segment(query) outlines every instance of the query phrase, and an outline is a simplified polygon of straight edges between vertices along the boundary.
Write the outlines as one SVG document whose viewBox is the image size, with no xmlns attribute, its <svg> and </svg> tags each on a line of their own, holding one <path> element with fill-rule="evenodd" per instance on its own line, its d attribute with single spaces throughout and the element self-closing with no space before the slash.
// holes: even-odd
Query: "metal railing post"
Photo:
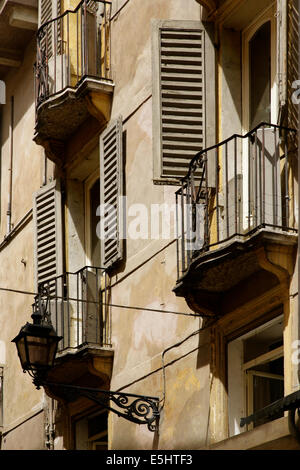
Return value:
<svg viewBox="0 0 300 470">
<path fill-rule="evenodd" d="M 182 215 L 182 221 L 176 214 L 177 236 L 177 276 L 186 271 L 190 266 L 192 257 L 186 245 L 190 233 L 189 229 L 191 224 L 194 235 L 195 215 L 193 210 L 192 217 L 192 225 L 190 222 L 189 206 L 192 200 L 196 204 L 199 198 L 204 200 L 204 221 L 202 222 L 204 230 L 204 243 L 201 250 L 206 251 L 236 236 L 249 237 L 262 227 L 268 227 L 269 229 L 280 228 L 285 231 L 298 232 L 294 225 L 290 223 L 289 165 L 288 146 L 288 139 L 289 133 L 295 133 L 297 130 L 266 123 L 262 123 L 245 135 L 235 134 L 231 137 L 211 147 L 204 149 L 197 153 L 190 163 L 188 173 L 181 181 L 181 189 L 176 192 L 176 209 L 180 203 Z M 216 210 L 216 219 L 209 214 L 211 204 L 207 173 L 208 156 L 210 151 L 215 162 L 215 193 L 212 193 L 215 198 Z M 240 188 L 238 170 L 238 139 L 247 139 L 247 160 L 244 154 L 244 162 L 248 168 L 248 174 L 243 174 L 242 186 Z M 218 158 L 221 152 L 223 156 L 224 178 L 223 190 L 225 211 L 224 230 L 220 232 L 220 218 L 219 195 L 220 190 L 219 163 Z M 233 155 L 229 155 L 233 163 L 233 192 L 229 187 L 229 159 L 228 146 L 229 142 L 233 142 Z M 277 134 L 281 129 L 285 134 L 285 156 L 279 157 L 279 139 Z M 214 225 L 217 235 L 216 241 L 210 242 L 210 222 Z M 249 201 L 239 201 L 239 193 L 244 194 Z M 233 216 L 234 233 L 230 233 L 230 222 Z M 281 175 L 279 165 L 279 161 L 285 159 Z M 281 176 L 284 183 L 284 194 L 280 190 Z M 248 224 L 244 227 L 243 219 L 248 217 Z M 197 171 L 199 167 L 203 168 L 202 174 L 198 175 Z M 269 138 L 270 127 L 275 137 Z M 280 212 L 283 212 L 282 220 L 278 221 Z M 233 201 L 228 199 L 230 194 L 234 194 Z M 242 149 L 246 150 L 246 146 L 242 144 Z M 183 236 L 179 241 L 179 232 Z M 247 212 L 243 214 L 243 206 Z M 199 186 L 197 192 L 195 185 Z M 273 147 L 269 148 L 273 141 Z M 220 146 L 225 148 L 219 150 Z"/>
</svg>

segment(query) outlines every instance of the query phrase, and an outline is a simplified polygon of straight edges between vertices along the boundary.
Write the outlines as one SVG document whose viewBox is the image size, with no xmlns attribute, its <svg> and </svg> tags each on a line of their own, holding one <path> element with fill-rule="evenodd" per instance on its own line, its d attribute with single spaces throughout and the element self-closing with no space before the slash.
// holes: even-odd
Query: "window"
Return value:
<svg viewBox="0 0 300 470">
<path fill-rule="evenodd" d="M 270 68 L 271 64 L 271 24 L 269 20 L 260 27 L 249 41 L 249 71 L 250 93 L 249 101 L 250 101 L 250 126 L 251 130 L 261 122 L 270 122 L 271 120 L 270 108 L 271 94 L 271 72 Z"/>
<path fill-rule="evenodd" d="M 280 316 L 228 344 L 228 386 L 229 408 L 229 423 L 230 437 L 265 423 L 271 420 L 271 418 L 257 421 L 247 428 L 240 428 L 240 418 L 250 415 L 263 408 L 284 396 L 283 340 L 283 318 Z M 272 416 L 272 420 L 281 417 L 283 413 Z"/>
<path fill-rule="evenodd" d="M 247 132 L 257 126 L 260 122 L 277 123 L 277 100 L 276 67 L 276 22 L 274 6 L 273 6 L 253 21 L 243 32 L 243 131 Z"/>
<path fill-rule="evenodd" d="M 108 417 L 108 413 L 105 409 L 99 413 L 96 413 L 87 417 L 82 418 L 75 422 L 75 450 L 108 450 L 108 429 L 107 423 Z"/>
<path fill-rule="evenodd" d="M 177 184 L 182 177 L 186 175 L 191 160 L 195 154 L 207 146 L 215 144 L 215 55 L 211 32 L 201 22 L 187 21 L 157 21 L 153 22 L 152 42 L 153 54 L 153 122 L 154 182 L 172 184 Z"/>
<path fill-rule="evenodd" d="M 97 234 L 97 227 L 99 220 L 97 213 L 100 202 L 100 189 L 99 170 L 91 176 L 86 183 L 86 188 L 85 192 L 86 196 L 86 240 L 87 244 L 86 249 L 88 265 L 97 267 L 101 267 L 100 254 L 100 240 Z"/>
</svg>

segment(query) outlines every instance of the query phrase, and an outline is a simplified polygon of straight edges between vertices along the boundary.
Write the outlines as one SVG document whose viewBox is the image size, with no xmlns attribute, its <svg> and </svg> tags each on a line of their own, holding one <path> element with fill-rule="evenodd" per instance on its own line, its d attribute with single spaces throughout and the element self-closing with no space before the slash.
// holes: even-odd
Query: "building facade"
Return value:
<svg viewBox="0 0 300 470">
<path fill-rule="evenodd" d="M 293 0 L 80 0 L 5 0 L 0 7 L 1 218 L 0 223 L 0 419 L 1 449 L 89 449 L 299 449 L 299 434 L 295 412 L 299 402 L 298 352 L 299 342 L 298 287 L 298 2 Z M 36 389 L 29 374 L 23 374 L 13 340 L 26 322 L 31 322 L 32 304 L 34 312 L 43 305 L 57 335 L 61 336 L 55 360 L 41 389 Z M 156 409 L 147 409 L 149 396 Z M 90 389 L 106 391 L 94 395 Z M 136 399 L 140 407 L 130 406 Z"/>
</svg>

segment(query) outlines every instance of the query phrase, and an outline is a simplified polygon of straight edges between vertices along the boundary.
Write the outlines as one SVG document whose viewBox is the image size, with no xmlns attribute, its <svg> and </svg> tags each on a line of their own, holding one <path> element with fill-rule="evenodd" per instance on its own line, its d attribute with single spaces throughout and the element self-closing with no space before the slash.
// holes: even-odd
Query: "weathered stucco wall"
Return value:
<svg viewBox="0 0 300 470">
<path fill-rule="evenodd" d="M 15 346 L 11 341 L 18 333 L 20 329 L 27 321 L 31 321 L 30 316 L 32 312 L 31 305 L 34 297 L 11 292 L 1 292 L 0 297 L 1 324 L 0 339 L 6 343 L 4 371 L 4 388 L 3 392 L 4 402 L 4 424 L 3 433 L 8 432 L 6 448 L 10 448 L 12 442 L 9 438 L 11 428 L 18 424 L 20 433 L 22 434 L 21 425 L 22 421 L 43 406 L 43 390 L 37 391 L 33 385 L 31 379 L 28 374 L 23 374 Z M 23 291 L 33 292 L 33 239 L 32 222 L 29 222 L 15 238 L 0 251 L 0 259 L 1 267 L 0 286 Z M 14 446 L 18 446 L 18 437 L 14 442 Z M 20 261 L 25 260 L 26 265 Z M 32 445 L 37 446 L 33 440 Z"/>
<path fill-rule="evenodd" d="M 176 297 L 172 290 L 176 284 L 177 270 L 174 219 L 171 224 L 169 237 L 155 239 L 151 238 L 151 208 L 152 204 L 175 203 L 174 193 L 177 187 L 153 185 L 153 168 L 152 125 L 154 109 L 152 103 L 152 70 L 151 23 L 152 19 L 189 20 L 200 20 L 200 6 L 195 0 L 146 0 L 141 4 L 141 0 L 113 0 L 111 35 L 112 69 L 115 86 L 111 119 L 123 115 L 125 182 L 125 193 L 127 197 L 127 228 L 146 230 L 145 236 L 126 239 L 126 259 L 111 277 L 111 303 L 125 306 L 121 308 L 111 307 L 112 331 L 112 345 L 114 352 L 113 372 L 110 389 L 160 397 L 162 406 L 159 433 L 150 433 L 145 426 L 137 426 L 111 413 L 109 420 L 109 448 L 114 449 L 194 449 L 208 446 L 211 432 L 224 437 L 226 425 L 225 421 L 226 377 L 218 376 L 212 388 L 212 338 L 208 329 L 199 334 L 203 321 L 198 317 L 181 315 L 191 313 L 184 299 Z M 33 292 L 33 223 L 31 217 L 11 240 L 1 244 L 6 232 L 6 214 L 8 201 L 10 141 L 10 97 L 14 96 L 12 223 L 16 224 L 32 206 L 32 193 L 42 185 L 44 151 L 32 141 L 34 126 L 33 66 L 35 59 L 35 45 L 33 41 L 28 47 L 22 66 L 9 74 L 6 81 L 7 103 L 3 109 L 2 132 L 0 255 L 0 286 Z M 44 392 L 35 390 L 29 376 L 22 373 L 14 344 L 10 341 L 30 318 L 33 297 L 10 292 L 0 292 L 0 365 L 4 367 L 4 408 L 3 449 L 41 449 L 44 445 Z M 219 138 L 227 137 L 241 128 L 241 64 L 240 33 L 226 30 L 221 36 L 221 61 L 219 65 Z M 98 147 L 74 170 L 72 178 L 67 180 L 65 213 L 66 231 L 66 269 L 74 272 L 86 264 L 85 200 L 84 185 L 87 173 L 98 165 Z M 299 323 L 297 317 L 297 269 L 288 292 L 291 297 L 285 323 L 286 389 L 290 393 L 298 388 L 298 367 L 290 364 L 292 342 L 298 339 Z M 62 436 L 66 417 L 62 410 L 54 447 L 61 449 L 67 446 Z M 134 204 L 143 204 L 148 218 L 143 218 L 143 209 L 137 212 L 129 212 Z M 65 7 L 75 7 L 74 0 L 65 2 Z M 214 360 L 225 361 L 224 353 Z"/>
<path fill-rule="evenodd" d="M 158 239 L 151 238 L 151 204 L 175 203 L 175 187 L 153 185 L 152 112 L 152 70 L 151 23 L 153 19 L 191 20 L 200 19 L 200 7 L 193 1 L 167 1 L 145 2 L 142 10 L 137 1 L 132 0 L 114 18 L 112 25 L 112 66 L 115 83 L 112 118 L 122 113 L 124 122 L 127 217 L 126 264 L 112 280 L 112 303 L 161 310 L 189 312 L 185 301 L 176 297 L 172 290 L 175 285 L 177 273 L 174 216 L 171 220 L 170 235 L 163 240 L 162 232 L 167 220 L 160 220 Z M 166 368 L 166 380 L 165 385 L 166 399 L 160 425 L 159 437 L 149 432 L 146 427 L 140 427 L 114 416 L 110 416 L 110 445 L 112 449 L 141 448 L 194 448 L 205 442 L 208 416 L 209 347 L 207 336 L 200 340 L 204 343 L 199 346 L 199 337 L 195 336 L 167 353 L 165 363 L 174 362 Z M 200 328 L 202 322 L 199 318 L 149 311 L 112 308 L 112 341 L 115 352 L 111 390 L 122 388 L 133 393 L 163 397 L 164 389 L 161 352 Z M 137 239 L 132 239 L 132 233 L 137 234 Z"/>
<path fill-rule="evenodd" d="M 2 450 L 45 450 L 44 435 L 44 414 L 42 411 L 38 411 L 31 417 L 29 417 L 22 422 L 19 426 L 17 424 L 10 432 L 10 433 L 3 437 Z"/>
<path fill-rule="evenodd" d="M 12 223 L 16 225 L 26 212 L 32 208 L 32 194 L 42 185 L 43 157 L 43 149 L 35 144 L 32 139 L 34 134 L 35 116 L 34 91 L 34 80 L 33 66 L 35 59 L 35 43 L 32 41 L 27 47 L 22 66 L 16 71 L 12 71 L 8 76 L 6 82 L 6 104 L 3 108 L 2 135 L 2 149 L 1 188 L 1 240 L 6 232 L 6 216 L 9 186 L 9 176 L 10 148 L 11 144 L 10 139 L 11 110 L 10 101 L 12 95 L 14 98 L 14 117 L 13 140 L 12 181 Z"/>
<path fill-rule="evenodd" d="M 14 70 L 6 77 L 6 104 L 3 108 L 1 152 L 1 217 L 0 240 L 0 287 L 33 292 L 33 225 L 31 215 L 18 232 L 12 236 L 11 240 L 3 240 L 7 230 L 7 210 L 9 186 L 9 164 L 11 148 L 10 134 L 11 112 L 10 99 L 14 97 L 13 153 L 12 157 L 12 199 L 11 214 L 12 229 L 32 208 L 32 195 L 42 184 L 43 150 L 32 141 L 35 119 L 33 69 L 35 58 L 35 45 L 32 41 L 27 48 L 22 65 L 18 70 Z M 18 333 L 22 325 L 31 320 L 33 296 L 1 291 L 0 296 L 0 339 L 2 346 L 1 362 L 4 367 L 4 421 L 2 445 L 6 449 L 41 449 L 44 445 L 44 426 L 42 413 L 35 416 L 43 407 L 43 391 L 36 391 L 30 377 L 22 372 L 15 345 L 11 341 Z"/>
</svg>

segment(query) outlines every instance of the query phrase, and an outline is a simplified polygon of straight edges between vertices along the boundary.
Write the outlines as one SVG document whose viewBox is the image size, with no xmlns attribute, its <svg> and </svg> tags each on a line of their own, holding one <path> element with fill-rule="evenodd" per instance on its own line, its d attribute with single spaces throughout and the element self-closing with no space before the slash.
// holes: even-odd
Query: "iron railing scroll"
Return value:
<svg viewBox="0 0 300 470">
<path fill-rule="evenodd" d="M 296 148 L 295 140 L 296 130 L 266 123 L 262 123 L 245 135 L 235 134 L 222 142 L 200 152 L 191 160 L 188 173 L 182 180 L 180 189 L 176 193 L 177 221 L 177 235 L 178 279 L 186 272 L 194 258 L 202 253 L 219 248 L 225 243 L 236 237 L 246 238 L 263 228 L 277 231 L 296 232 L 296 208 L 293 198 L 291 169 Z M 214 185 L 210 184 L 208 175 L 214 167 Z"/>
<path fill-rule="evenodd" d="M 103 0 L 82 0 L 74 10 L 67 10 L 59 16 L 41 25 L 37 33 L 37 53 L 35 67 L 35 92 L 36 108 L 45 100 L 69 87 L 76 88 L 81 81 L 87 76 L 99 79 L 110 79 L 110 28 L 111 2 Z"/>
<path fill-rule="evenodd" d="M 51 279 L 39 285 L 39 290 L 49 292 L 49 299 L 47 307 L 47 311 L 57 335 L 63 336 L 58 346 L 58 352 L 70 349 L 76 349 L 86 345 L 111 346 L 111 318 L 109 306 L 109 287 L 108 276 L 104 268 L 87 266 L 76 272 L 67 272 L 61 275 Z"/>
</svg>

